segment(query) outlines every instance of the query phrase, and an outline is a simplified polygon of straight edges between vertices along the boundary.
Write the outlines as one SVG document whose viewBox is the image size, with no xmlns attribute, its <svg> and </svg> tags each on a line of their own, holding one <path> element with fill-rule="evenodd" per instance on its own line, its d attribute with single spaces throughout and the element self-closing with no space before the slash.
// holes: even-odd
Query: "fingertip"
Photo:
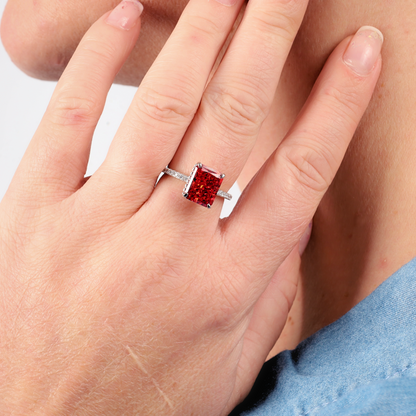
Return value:
<svg viewBox="0 0 416 416">
<path fill-rule="evenodd" d="M 137 0 L 124 0 L 115 7 L 105 20 L 106 23 L 114 27 L 124 30 L 129 30 L 133 28 L 137 24 L 142 13 L 144 9 L 143 5 Z"/>
<path fill-rule="evenodd" d="M 348 45 L 343 56 L 343 61 L 347 67 L 360 76 L 364 77 L 369 75 L 376 69 L 378 61 L 380 60 L 381 52 L 384 40 L 384 36 L 380 30 L 371 26 L 363 26 L 356 33 L 348 44 Z"/>
</svg>

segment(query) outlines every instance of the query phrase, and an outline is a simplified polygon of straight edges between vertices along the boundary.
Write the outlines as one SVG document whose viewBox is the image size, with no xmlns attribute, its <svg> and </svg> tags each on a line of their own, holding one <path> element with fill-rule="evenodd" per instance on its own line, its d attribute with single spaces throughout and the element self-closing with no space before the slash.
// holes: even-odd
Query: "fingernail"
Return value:
<svg viewBox="0 0 416 416">
<path fill-rule="evenodd" d="M 370 74 L 374 68 L 376 64 L 380 54 L 384 39 L 383 35 L 380 30 L 370 26 L 361 27 L 351 41 L 344 55 L 343 59 L 345 63 L 349 67 L 360 76 L 366 76 Z"/>
<path fill-rule="evenodd" d="M 239 1 L 237 0 L 216 0 L 217 2 L 226 6 L 233 6 Z"/>
<path fill-rule="evenodd" d="M 312 222 L 311 222 L 303 235 L 300 240 L 299 247 L 299 252 L 300 256 L 302 256 L 309 242 L 311 236 L 312 230 Z"/>
<path fill-rule="evenodd" d="M 106 23 L 118 28 L 125 30 L 129 30 L 135 26 L 139 18 L 143 11 L 143 5 L 139 1 L 135 0 L 124 0 L 114 9 L 106 19 Z"/>
</svg>

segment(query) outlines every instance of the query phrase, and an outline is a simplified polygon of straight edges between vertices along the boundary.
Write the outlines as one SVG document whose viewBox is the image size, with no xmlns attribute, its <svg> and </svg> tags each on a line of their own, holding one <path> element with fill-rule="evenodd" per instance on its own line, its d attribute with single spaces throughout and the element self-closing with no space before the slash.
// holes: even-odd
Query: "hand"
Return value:
<svg viewBox="0 0 416 416">
<path fill-rule="evenodd" d="M 214 1 L 190 0 L 172 36 L 142 83 L 114 139 L 105 162 L 88 181 L 84 180 L 92 136 L 111 83 L 137 40 L 140 30 L 139 7 L 131 2 L 122 3 L 113 15 L 105 15 L 87 32 L 57 86 L 49 107 L 0 206 L 0 413 L 6 415 L 226 415 L 247 394 L 266 357 L 281 332 L 296 292 L 296 280 L 277 270 L 290 253 L 297 262 L 296 246 L 335 174 L 374 88 L 381 68 L 378 43 L 374 43 L 374 68 L 359 76 L 341 59 L 350 39 L 344 40 L 330 57 L 308 101 L 289 134 L 246 189 L 231 217 L 220 221 L 221 198 L 209 210 L 186 200 L 181 193 L 184 184 L 165 175 L 154 189 L 155 180 L 166 165 L 187 175 L 198 160 L 227 174 L 222 187 L 225 191 L 237 180 L 271 104 L 282 68 L 307 6 L 307 0 L 250 0 L 243 20 L 217 72 L 206 87 L 214 62 L 237 16 L 242 0 L 230 8 Z"/>
</svg>

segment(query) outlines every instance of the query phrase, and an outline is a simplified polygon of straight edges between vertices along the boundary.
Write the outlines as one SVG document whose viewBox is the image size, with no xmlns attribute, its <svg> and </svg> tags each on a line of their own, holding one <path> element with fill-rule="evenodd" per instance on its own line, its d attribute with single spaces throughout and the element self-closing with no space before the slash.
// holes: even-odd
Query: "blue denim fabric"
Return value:
<svg viewBox="0 0 416 416">
<path fill-rule="evenodd" d="M 416 415 L 416 258 L 389 278 L 368 297 L 337 321 L 321 330 L 300 344 L 295 350 L 283 352 L 265 364 L 248 398 L 230 414 L 234 416 L 332 416 L 375 415 L 379 416 L 394 415 Z"/>
<path fill-rule="evenodd" d="M 368 384 L 360 387 L 345 395 L 338 400 L 325 407 L 319 412 L 319 416 L 416 416 L 416 378 L 403 377 L 398 379 L 390 379 Z"/>
</svg>

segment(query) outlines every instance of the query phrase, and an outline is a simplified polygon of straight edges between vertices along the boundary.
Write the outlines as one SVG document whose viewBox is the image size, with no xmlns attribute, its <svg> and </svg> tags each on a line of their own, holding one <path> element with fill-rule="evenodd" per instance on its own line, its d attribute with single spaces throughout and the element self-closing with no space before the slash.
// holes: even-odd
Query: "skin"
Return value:
<svg viewBox="0 0 416 416">
<path fill-rule="evenodd" d="M 398 9 L 386 2 L 377 13 L 370 7 L 351 1 L 349 10 L 345 10 L 344 2 L 311 3 L 306 19 L 287 63 L 270 115 L 263 125 L 257 146 L 240 178 L 243 187 L 284 136 L 306 98 L 322 64 L 339 39 L 346 34 L 353 33 L 359 23 L 377 25 L 392 39 L 386 47 L 387 66 L 376 97 L 357 133 L 353 144 L 335 181 L 317 212 L 312 241 L 304 257 L 301 276 L 302 284 L 281 343 L 275 351 L 290 346 L 336 319 L 365 297 L 392 273 L 415 255 L 414 227 L 412 223 L 414 193 L 411 179 L 398 188 L 397 178 L 412 170 L 413 150 L 411 138 L 412 120 L 406 119 L 398 126 L 393 121 L 392 114 L 411 114 L 413 78 L 411 74 L 412 60 L 392 60 L 393 55 L 407 56 L 414 40 L 407 31 L 413 16 L 410 4 L 392 17 L 390 8 Z M 56 49 L 46 50 L 50 42 L 39 43 L 42 30 L 51 35 L 56 29 L 46 14 L 34 26 L 28 25 L 29 36 L 23 36 L 22 27 L 17 30 L 13 7 L 29 10 L 24 4 L 10 1 L 2 25 L 2 39 L 15 62 L 29 73 L 44 78 L 53 78 L 59 74 L 79 40 L 76 29 L 69 35 L 60 32 Z M 156 11 L 148 22 L 154 19 L 162 34 L 137 47 L 138 55 L 127 64 L 119 77 L 120 82 L 137 84 L 149 66 L 139 57 L 156 55 L 175 20 L 165 17 L 166 24 L 160 26 Z M 78 29 L 82 35 L 89 19 L 94 20 L 89 9 L 86 17 L 79 24 Z M 403 147 L 398 149 L 391 139 L 391 135 L 404 138 Z M 42 50 L 41 54 L 26 54 L 35 45 Z M 317 16 L 332 24 L 323 28 Z M 58 17 L 70 15 L 70 10 L 59 12 Z M 38 41 L 30 45 L 22 39 L 30 39 Z M 297 94 L 293 94 L 293 85 L 297 85 Z M 386 165 L 390 175 L 385 175 Z M 346 25 L 339 22 L 355 22 Z M 387 95 L 391 100 L 382 100 Z"/>
<path fill-rule="evenodd" d="M 285 117 L 270 118 L 240 179 L 243 186 L 281 138 L 272 135 L 283 137 L 290 123 L 296 116 L 323 62 L 336 41 L 362 24 L 371 24 L 380 28 L 387 39 L 383 47 L 383 71 L 369 108 L 357 131 L 339 171 L 315 215 L 312 239 L 302 259 L 299 290 L 285 329 L 271 356 L 284 349 L 292 349 L 302 340 L 339 318 L 371 293 L 392 274 L 416 256 L 416 222 L 414 218 L 416 195 L 415 166 L 416 148 L 414 144 L 416 121 L 414 117 L 416 86 L 415 58 L 411 52 L 416 46 L 416 35 L 414 28 L 416 9 L 411 1 L 394 2 L 386 1 L 361 2 L 353 0 L 347 4 L 341 0 L 310 2 L 306 17 L 286 66 L 275 102 L 275 114 L 280 114 L 283 107 Z M 292 94 L 294 85 L 298 94 Z"/>
<path fill-rule="evenodd" d="M 0 206 L 0 249 L 4 259 L 0 264 L 0 316 L 11 317 L 0 325 L 1 412 L 16 414 L 108 414 L 225 415 L 245 396 L 283 327 L 296 292 L 296 275 L 281 273 L 284 259 L 299 258 L 296 246 L 333 177 L 372 94 L 381 69 L 381 37 L 374 45 L 373 58 L 364 75 L 345 63 L 346 51 L 363 39 L 366 46 L 370 36 L 343 40 L 328 61 L 301 117 L 293 124 L 291 133 L 248 187 L 230 218 L 219 221 L 220 203 L 208 211 L 185 200 L 167 176 L 154 188 L 156 178 L 167 163 L 181 172 L 202 152 L 226 174 L 225 189 L 238 178 L 273 101 L 280 74 L 307 5 L 307 1 L 281 3 L 265 0 L 252 0 L 223 61 L 207 86 L 215 60 L 238 14 L 238 5 L 230 9 L 216 2 L 190 1 L 169 41 L 145 77 L 117 133 L 104 163 L 86 183 L 84 179 L 93 132 L 110 86 L 139 35 L 140 21 L 128 29 L 108 24 L 111 15 L 105 15 L 88 31 L 60 80 L 45 115 Z M 118 13 L 139 10 L 132 2 L 117 7 Z"/>
<path fill-rule="evenodd" d="M 399 8 L 395 2 L 383 1 L 366 2 L 351 0 L 347 6 L 343 0 L 311 1 L 285 68 L 269 115 L 263 125 L 256 145 L 239 179 L 241 189 L 246 185 L 284 137 L 305 101 L 325 60 L 338 42 L 364 24 L 372 24 L 379 27 L 385 32 L 387 39 L 383 55 L 386 63 L 377 91 L 333 185 L 325 197 L 315 216 L 312 240 L 303 258 L 297 298 L 284 331 L 272 354 L 288 348 L 294 348 L 299 342 L 326 325 L 336 320 L 369 294 L 395 271 L 416 255 L 416 227 L 412 217 L 415 198 L 412 176 L 414 155 L 412 143 L 413 120 L 411 116 L 402 118 L 402 114 L 412 114 L 414 105 L 412 97 L 416 96 L 412 53 L 416 40 L 412 26 L 416 13 L 411 1 L 403 0 Z M 84 32 L 101 13 L 113 6 L 114 2 L 81 0 L 62 3 L 63 9 L 56 11 L 56 1 L 9 0 L 2 22 L 2 40 L 15 63 L 29 74 L 44 79 L 56 79 L 61 73 Z M 174 26 L 187 1 L 144 1 L 143 29 L 139 42 L 117 78 L 117 82 L 138 85 Z M 404 176 L 408 179 L 398 187 L 396 181 Z M 392 137 L 400 137 L 400 147 Z M 53 43 L 48 41 L 51 36 L 58 39 Z"/>
<path fill-rule="evenodd" d="M 8 2 L 2 18 L 1 33 L 3 44 L 14 62 L 29 75 L 40 79 L 55 80 L 59 78 L 84 34 L 96 20 L 119 3 L 119 0 L 106 0 L 87 3 L 83 0 L 74 0 L 59 2 L 55 2 L 47 0 L 19 0 Z M 116 82 L 131 85 L 138 85 L 155 59 L 171 33 L 189 0 L 143 0 L 144 10 L 142 18 L 142 28 L 140 38 L 120 73 L 116 76 Z M 49 43 L 52 35 L 55 41 Z"/>
</svg>

